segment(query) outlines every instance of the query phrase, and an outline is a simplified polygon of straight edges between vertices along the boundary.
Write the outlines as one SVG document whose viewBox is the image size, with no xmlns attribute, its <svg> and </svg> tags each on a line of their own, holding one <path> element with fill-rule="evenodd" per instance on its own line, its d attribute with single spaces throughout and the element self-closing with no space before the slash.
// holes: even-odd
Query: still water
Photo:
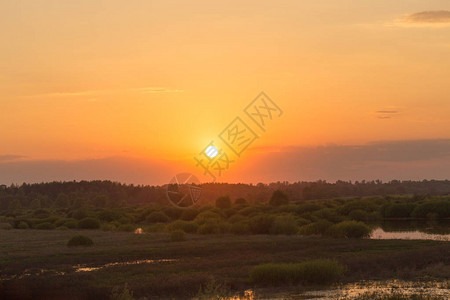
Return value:
<svg viewBox="0 0 450 300">
<path fill-rule="evenodd" d="M 387 221 L 375 227 L 370 236 L 371 239 L 386 239 L 427 240 L 450 241 L 450 223 L 447 219 L 446 221 L 435 222 L 417 221 Z"/>
<path fill-rule="evenodd" d="M 345 300 L 359 299 L 360 298 L 368 299 L 377 298 L 381 296 L 397 296 L 402 295 L 402 299 L 406 299 L 415 295 L 420 295 L 426 298 L 430 296 L 437 297 L 442 297 L 442 299 L 450 299 L 450 281 L 438 282 L 439 281 L 421 282 L 415 282 L 394 280 L 388 281 L 362 281 L 355 283 L 347 284 L 336 286 L 330 289 L 311 291 L 306 291 L 302 292 L 296 291 L 291 292 L 287 291 L 274 293 L 266 293 L 262 291 L 254 290 L 247 290 L 237 295 L 228 298 L 228 300 L 241 300 L 270 299 L 309 299 L 332 300 L 338 299 Z"/>
</svg>

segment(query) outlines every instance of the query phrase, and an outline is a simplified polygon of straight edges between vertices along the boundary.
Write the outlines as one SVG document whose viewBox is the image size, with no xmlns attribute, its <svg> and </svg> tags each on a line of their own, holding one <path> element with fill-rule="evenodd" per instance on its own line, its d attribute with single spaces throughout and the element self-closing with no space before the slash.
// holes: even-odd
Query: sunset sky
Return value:
<svg viewBox="0 0 450 300">
<path fill-rule="evenodd" d="M 5 0 L 0 3 L 0 184 L 57 180 L 106 179 L 139 184 L 164 184 L 178 172 L 191 171 L 205 181 L 193 158 L 231 122 L 263 90 L 284 111 L 218 181 L 265 182 L 281 180 L 443 179 L 450 177 L 450 2 L 445 0 L 413 1 L 369 0 L 349 1 L 321 0 L 299 1 L 199 1 L 96 1 Z"/>
</svg>

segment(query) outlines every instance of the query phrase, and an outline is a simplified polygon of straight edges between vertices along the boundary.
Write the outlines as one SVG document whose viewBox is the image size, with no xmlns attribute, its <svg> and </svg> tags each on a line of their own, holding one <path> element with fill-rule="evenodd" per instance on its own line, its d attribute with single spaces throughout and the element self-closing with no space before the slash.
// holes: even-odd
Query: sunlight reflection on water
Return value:
<svg viewBox="0 0 450 300">
<path fill-rule="evenodd" d="M 74 266 L 75 272 L 86 272 L 95 271 L 104 268 L 116 266 L 132 265 L 145 264 L 168 262 L 177 261 L 174 259 L 157 259 L 155 260 L 147 259 L 145 260 L 140 260 L 124 262 L 116 262 L 110 263 L 95 267 L 88 267 L 80 265 Z"/>
<path fill-rule="evenodd" d="M 450 241 L 450 234 L 434 234 L 417 231 L 404 231 L 386 232 L 381 228 L 377 228 L 373 230 L 370 236 L 370 239 L 393 239 L 416 240 L 429 240 L 446 241 Z"/>
<path fill-rule="evenodd" d="M 363 296 L 367 299 L 377 298 L 381 296 L 390 295 L 402 295 L 402 297 L 408 297 L 414 295 L 420 295 L 425 297 L 432 296 L 436 296 L 448 299 L 450 292 L 450 281 L 438 282 L 412 282 L 395 280 L 389 281 L 365 281 L 337 286 L 332 289 L 290 293 L 289 291 L 265 294 L 267 293 L 250 290 L 246 290 L 244 293 L 225 299 L 230 300 L 242 300 L 265 299 L 314 299 L 327 300 L 338 299 L 347 300 L 356 299 Z"/>
</svg>

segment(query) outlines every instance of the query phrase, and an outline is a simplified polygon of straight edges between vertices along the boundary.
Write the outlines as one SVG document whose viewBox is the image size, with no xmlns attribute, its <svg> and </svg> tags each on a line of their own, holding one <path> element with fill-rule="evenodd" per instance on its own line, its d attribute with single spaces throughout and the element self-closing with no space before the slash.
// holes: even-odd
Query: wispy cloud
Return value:
<svg viewBox="0 0 450 300">
<path fill-rule="evenodd" d="M 414 13 L 402 16 L 393 22 L 393 25 L 411 27 L 439 27 L 450 26 L 450 11 L 442 10 L 438 11 L 426 11 Z"/>
<path fill-rule="evenodd" d="M 91 97 L 95 96 L 99 96 L 103 94 L 118 92 L 130 92 L 146 94 L 153 93 L 177 93 L 184 92 L 184 90 L 164 87 L 142 87 L 138 88 L 118 89 L 101 89 L 97 90 L 77 91 L 61 91 L 44 93 L 29 95 L 24 97 L 31 98 L 83 98 L 87 96 Z M 95 97 L 93 101 L 97 100 Z"/>
<path fill-rule="evenodd" d="M 0 162 L 6 162 L 15 161 L 20 159 L 25 158 L 25 156 L 19 155 L 0 155 Z"/>
<path fill-rule="evenodd" d="M 375 111 L 375 114 L 376 118 L 381 119 L 390 119 L 395 116 L 401 113 L 400 112 L 400 111 L 396 109 L 389 108 L 387 109 L 382 109 Z"/>
<path fill-rule="evenodd" d="M 161 87 L 143 87 L 145 88 L 132 89 L 143 93 L 175 93 L 184 92 L 184 90 L 178 89 L 173 89 Z"/>
</svg>

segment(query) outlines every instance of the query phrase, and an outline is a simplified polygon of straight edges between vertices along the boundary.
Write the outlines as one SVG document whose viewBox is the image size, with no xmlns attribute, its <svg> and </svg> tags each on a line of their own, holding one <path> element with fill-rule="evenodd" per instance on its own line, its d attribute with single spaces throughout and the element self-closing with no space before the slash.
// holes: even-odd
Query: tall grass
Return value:
<svg viewBox="0 0 450 300">
<path fill-rule="evenodd" d="M 295 263 L 272 263 L 255 266 L 250 272 L 250 278 L 252 282 L 265 285 L 278 285 L 302 283 L 307 284 L 327 284 L 338 280 L 343 274 L 345 269 L 343 265 L 335 261 L 326 259 L 320 260 L 321 259 Z"/>
</svg>

